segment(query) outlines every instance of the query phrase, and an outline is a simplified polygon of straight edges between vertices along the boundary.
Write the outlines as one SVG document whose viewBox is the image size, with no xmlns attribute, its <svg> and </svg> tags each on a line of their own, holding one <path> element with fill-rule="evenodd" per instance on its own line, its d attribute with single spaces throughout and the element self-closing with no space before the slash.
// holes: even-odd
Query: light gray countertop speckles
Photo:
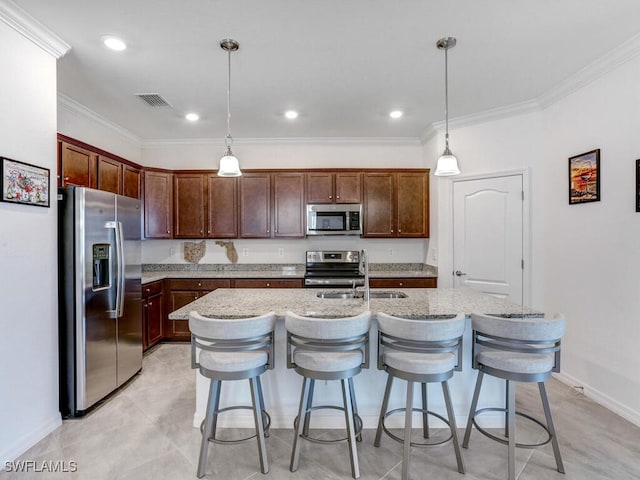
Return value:
<svg viewBox="0 0 640 480">
<path fill-rule="evenodd" d="M 357 315 L 367 309 L 366 302 L 362 299 L 321 299 L 317 297 L 318 289 L 218 289 L 185 306 L 169 314 L 169 318 L 174 320 L 187 319 L 190 311 L 194 310 L 205 316 L 217 318 L 237 318 L 257 316 L 273 310 L 280 319 L 290 310 L 300 315 L 322 317 L 340 317 Z M 498 315 L 539 317 L 544 315 L 527 307 L 514 304 L 468 288 L 434 288 L 432 289 L 402 289 L 408 298 L 394 299 L 370 299 L 369 308 L 373 314 L 383 312 L 393 315 L 411 318 L 431 318 L 459 314 L 481 313 Z"/>
</svg>

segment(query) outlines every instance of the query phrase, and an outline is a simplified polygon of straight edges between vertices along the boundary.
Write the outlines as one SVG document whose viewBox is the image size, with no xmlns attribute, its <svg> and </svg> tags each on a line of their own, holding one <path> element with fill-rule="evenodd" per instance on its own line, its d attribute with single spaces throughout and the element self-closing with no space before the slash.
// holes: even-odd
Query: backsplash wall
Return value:
<svg viewBox="0 0 640 480">
<path fill-rule="evenodd" d="M 367 249 L 371 263 L 425 263 L 429 243 L 429 239 L 368 239 L 344 236 L 345 237 L 323 237 L 300 239 L 232 239 L 238 254 L 238 264 L 304 264 L 306 250 L 356 250 Z M 142 245 L 142 264 L 160 263 L 173 264 L 184 264 L 183 247 L 183 242 L 199 242 L 203 240 L 143 240 Z M 220 264 L 231 263 L 227 258 L 225 248 L 215 244 L 215 239 L 206 240 L 206 252 L 199 264 Z"/>
</svg>

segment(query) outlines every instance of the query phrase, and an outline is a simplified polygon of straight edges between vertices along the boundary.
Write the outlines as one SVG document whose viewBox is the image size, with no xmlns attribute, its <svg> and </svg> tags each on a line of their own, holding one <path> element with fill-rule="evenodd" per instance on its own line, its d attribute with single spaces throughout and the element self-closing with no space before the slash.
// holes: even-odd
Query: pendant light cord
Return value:
<svg viewBox="0 0 640 480">
<path fill-rule="evenodd" d="M 230 110 L 231 88 L 231 49 L 228 49 L 228 78 L 227 101 L 227 135 L 225 139 L 225 144 L 229 149 L 233 141 L 230 130 L 230 121 L 231 115 Z"/>
<path fill-rule="evenodd" d="M 448 45 L 445 49 L 445 127 L 446 135 L 445 133 L 446 149 L 448 152 L 449 148 L 449 143 L 448 120 Z"/>
</svg>

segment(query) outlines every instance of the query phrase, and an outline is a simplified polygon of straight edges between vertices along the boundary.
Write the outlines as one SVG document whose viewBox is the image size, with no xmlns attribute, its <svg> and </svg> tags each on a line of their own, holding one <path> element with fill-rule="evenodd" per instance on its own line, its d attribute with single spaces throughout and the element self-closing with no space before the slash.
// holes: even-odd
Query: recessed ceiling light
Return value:
<svg viewBox="0 0 640 480">
<path fill-rule="evenodd" d="M 188 113 L 185 115 L 185 119 L 191 122 L 195 122 L 199 120 L 199 115 L 195 113 Z"/>
<path fill-rule="evenodd" d="M 298 112 L 291 110 L 285 112 L 285 117 L 288 119 L 296 119 L 298 116 Z"/>
<path fill-rule="evenodd" d="M 389 116 L 394 119 L 397 119 L 403 116 L 403 112 L 399 110 L 394 110 L 389 113 Z"/>
<path fill-rule="evenodd" d="M 116 37 L 108 36 L 104 36 L 102 40 L 105 46 L 110 49 L 116 51 L 121 51 L 126 50 L 127 46 L 124 41 Z"/>
</svg>

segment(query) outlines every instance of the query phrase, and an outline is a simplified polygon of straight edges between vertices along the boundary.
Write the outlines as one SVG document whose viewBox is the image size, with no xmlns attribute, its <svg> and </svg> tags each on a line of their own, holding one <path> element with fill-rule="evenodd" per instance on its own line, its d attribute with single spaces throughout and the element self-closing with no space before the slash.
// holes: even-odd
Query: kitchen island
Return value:
<svg viewBox="0 0 640 480">
<path fill-rule="evenodd" d="M 194 310 L 204 316 L 229 319 L 256 316 L 273 310 L 278 318 L 275 337 L 275 368 L 262 376 L 266 407 L 271 415 L 273 428 L 290 428 L 297 411 L 302 378 L 293 371 L 286 368 L 284 316 L 289 310 L 300 315 L 320 317 L 339 317 L 356 315 L 368 309 L 372 311 L 371 347 L 370 368 L 354 378 L 359 411 L 365 428 L 376 428 L 387 373 L 376 369 L 377 340 L 376 313 L 381 312 L 403 317 L 428 319 L 464 313 L 468 316 L 473 312 L 514 317 L 542 317 L 543 313 L 467 288 L 436 288 L 432 289 L 403 289 L 406 298 L 373 298 L 367 303 L 361 298 L 319 298 L 318 294 L 328 290 L 308 289 L 218 289 L 169 315 L 170 320 L 188 319 L 189 312 Z M 469 317 L 464 336 L 462 372 L 456 372 L 450 384 L 454 408 L 459 426 L 465 424 L 477 372 L 471 368 L 471 328 Z M 489 376 L 485 381 L 478 408 L 500 405 L 504 400 L 504 384 Z M 221 406 L 239 402 L 250 402 L 248 382 L 225 382 L 222 389 Z M 317 382 L 313 404 L 340 404 L 339 382 Z M 198 426 L 204 417 L 209 381 L 197 372 L 194 426 Z M 343 413 L 331 410 L 322 410 L 313 414 L 315 427 L 340 428 L 344 423 Z M 249 411 L 235 410 L 220 419 L 220 426 L 252 427 L 253 418 Z M 403 381 L 395 382 L 389 405 L 395 408 L 401 405 L 404 392 Z M 430 389 L 438 388 L 430 398 L 429 408 L 441 413 L 444 407 L 439 386 L 431 385 Z M 499 425 L 504 415 L 487 416 L 485 425 Z M 352 292 L 348 289 L 332 292 Z M 388 425 L 393 426 L 393 419 L 389 419 Z M 372 289 L 374 295 L 382 290 Z M 403 419 L 398 415 L 398 426 Z"/>
</svg>

